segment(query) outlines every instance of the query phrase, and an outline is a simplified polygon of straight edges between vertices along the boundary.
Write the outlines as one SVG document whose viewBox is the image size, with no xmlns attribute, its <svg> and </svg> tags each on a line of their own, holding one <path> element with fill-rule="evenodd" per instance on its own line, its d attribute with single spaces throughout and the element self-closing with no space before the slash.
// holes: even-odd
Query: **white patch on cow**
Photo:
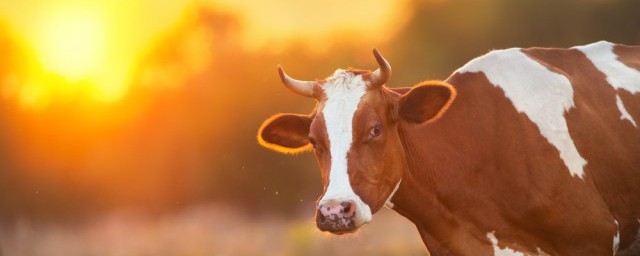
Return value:
<svg viewBox="0 0 640 256">
<path fill-rule="evenodd" d="M 626 119 L 630 122 L 636 127 L 637 127 L 637 125 L 635 121 L 630 115 L 627 111 L 619 95 L 616 95 L 616 103 L 618 108 L 621 113 L 620 119 L 622 120 Z"/>
<path fill-rule="evenodd" d="M 616 233 L 613 238 L 613 255 L 614 255 L 618 252 L 619 248 L 620 236 L 619 224 L 617 220 L 614 220 L 617 229 Z"/>
<path fill-rule="evenodd" d="M 606 75 L 607 82 L 616 89 L 624 89 L 632 93 L 640 92 L 640 71 L 629 67 L 617 59 L 618 56 L 612 51 L 614 46 L 611 42 L 601 41 L 587 45 L 574 47 L 584 53 L 587 57 L 595 66 L 599 70 Z"/>
<path fill-rule="evenodd" d="M 613 51 L 614 44 L 604 41 L 600 41 L 589 45 L 573 47 L 584 53 L 586 56 L 594 65 L 598 70 L 605 74 L 607 82 L 616 90 L 624 89 L 632 93 L 640 92 L 640 71 L 627 66 L 618 60 L 617 56 Z M 617 95 L 617 104 L 618 108 L 621 113 L 621 119 L 628 119 L 633 125 L 637 127 L 636 123 L 624 107 L 622 100 Z"/>
<path fill-rule="evenodd" d="M 399 180 L 396 185 L 394 189 L 385 202 L 385 206 L 388 208 L 393 209 L 394 207 L 394 203 L 390 201 L 395 194 L 399 188 L 401 181 L 402 180 Z"/>
<path fill-rule="evenodd" d="M 353 73 L 338 69 L 322 86 L 327 98 L 322 112 L 324 116 L 329 143 L 331 158 L 331 163 L 329 175 L 329 183 L 325 193 L 319 202 L 320 205 L 329 200 L 353 200 L 356 205 L 356 212 L 355 223 L 357 227 L 372 220 L 372 214 L 369 206 L 363 202 L 359 196 L 355 194 L 351 186 L 348 171 L 347 155 L 351 147 L 352 141 L 352 124 L 353 118 L 361 98 L 366 93 L 366 85 L 361 75 L 354 75 Z"/>
<path fill-rule="evenodd" d="M 518 252 L 510 248 L 506 247 L 503 249 L 498 246 L 498 240 L 495 235 L 495 231 L 491 231 L 493 232 L 488 232 L 486 236 L 491 241 L 494 252 L 494 256 L 525 256 L 525 254 L 521 252 Z"/>
<path fill-rule="evenodd" d="M 585 166 L 587 162 L 579 153 L 569 133 L 564 114 L 574 106 L 572 85 L 565 76 L 551 71 L 541 64 L 531 59 L 518 48 L 494 51 L 473 60 L 457 70 L 458 73 L 473 72 L 483 72 L 492 84 L 502 89 L 507 97 L 512 103 L 518 112 L 526 114 L 529 119 L 536 124 L 541 133 L 559 152 L 561 157 L 571 174 L 583 178 Z"/>
<path fill-rule="evenodd" d="M 539 256 L 549 256 L 551 255 L 543 251 L 538 247 L 536 247 L 536 248 L 538 255 Z"/>
</svg>

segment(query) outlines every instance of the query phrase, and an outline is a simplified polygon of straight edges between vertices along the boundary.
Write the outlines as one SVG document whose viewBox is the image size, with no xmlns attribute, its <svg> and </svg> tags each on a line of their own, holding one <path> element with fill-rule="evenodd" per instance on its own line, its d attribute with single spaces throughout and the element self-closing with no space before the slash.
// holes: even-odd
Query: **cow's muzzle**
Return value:
<svg viewBox="0 0 640 256">
<path fill-rule="evenodd" d="M 353 200 L 330 200 L 318 205 L 318 208 L 316 214 L 316 222 L 319 229 L 323 231 L 327 231 L 336 234 L 342 234 L 352 232 L 357 229 L 356 221 L 357 207 Z"/>
</svg>

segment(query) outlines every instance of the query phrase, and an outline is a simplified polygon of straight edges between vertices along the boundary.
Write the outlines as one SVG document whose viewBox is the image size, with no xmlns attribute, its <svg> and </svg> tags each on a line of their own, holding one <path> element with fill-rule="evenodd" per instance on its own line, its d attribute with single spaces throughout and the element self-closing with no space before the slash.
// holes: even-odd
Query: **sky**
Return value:
<svg viewBox="0 0 640 256">
<path fill-rule="evenodd" d="M 0 19 L 26 51 L 34 57 L 28 68 L 28 78 L 17 82 L 13 79 L 4 79 L 13 83 L 19 83 L 16 95 L 24 105 L 39 108 L 45 107 L 52 95 L 64 95 L 66 91 L 75 90 L 87 91 L 84 96 L 100 102 L 114 102 L 125 96 L 133 68 L 155 45 L 163 36 L 189 18 L 187 14 L 195 7 L 208 7 L 224 13 L 229 13 L 240 21 L 241 39 L 238 47 L 247 51 L 277 51 L 293 43 L 302 43 L 321 53 L 329 49 L 332 40 L 372 42 L 385 42 L 409 20 L 408 0 L 298 1 L 290 0 L 255 1 L 251 0 L 217 0 L 195 1 L 184 0 L 98 1 L 63 0 L 0 1 Z"/>
</svg>

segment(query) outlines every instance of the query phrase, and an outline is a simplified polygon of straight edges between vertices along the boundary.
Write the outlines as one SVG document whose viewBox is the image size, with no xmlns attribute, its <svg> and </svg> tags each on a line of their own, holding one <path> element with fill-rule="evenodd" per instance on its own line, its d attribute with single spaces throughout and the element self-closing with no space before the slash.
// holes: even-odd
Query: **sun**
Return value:
<svg viewBox="0 0 640 256">
<path fill-rule="evenodd" d="M 64 9 L 66 10 L 50 13 L 40 22 L 39 39 L 35 46 L 36 53 L 45 71 L 59 74 L 69 81 L 74 82 L 84 79 L 87 79 L 96 74 L 104 57 L 105 47 L 104 43 L 106 30 L 99 14 L 88 10 L 76 9 Z"/>
</svg>

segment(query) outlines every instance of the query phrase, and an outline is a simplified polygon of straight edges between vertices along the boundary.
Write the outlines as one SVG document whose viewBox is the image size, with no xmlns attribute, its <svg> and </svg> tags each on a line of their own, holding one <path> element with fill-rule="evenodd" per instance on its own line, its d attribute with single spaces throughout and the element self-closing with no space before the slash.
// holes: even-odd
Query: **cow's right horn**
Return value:
<svg viewBox="0 0 640 256">
<path fill-rule="evenodd" d="M 369 86 L 374 86 L 379 87 L 386 83 L 390 77 L 392 72 L 390 64 L 386 60 L 380 53 L 377 49 L 374 48 L 373 51 L 374 56 L 379 66 L 379 68 L 372 73 L 369 81 Z"/>
<path fill-rule="evenodd" d="M 308 97 L 317 98 L 317 87 L 319 86 L 318 82 L 314 81 L 303 81 L 294 79 L 288 76 L 284 71 L 280 65 L 278 65 L 278 69 L 281 81 L 286 86 L 292 91 L 300 95 Z"/>
</svg>

